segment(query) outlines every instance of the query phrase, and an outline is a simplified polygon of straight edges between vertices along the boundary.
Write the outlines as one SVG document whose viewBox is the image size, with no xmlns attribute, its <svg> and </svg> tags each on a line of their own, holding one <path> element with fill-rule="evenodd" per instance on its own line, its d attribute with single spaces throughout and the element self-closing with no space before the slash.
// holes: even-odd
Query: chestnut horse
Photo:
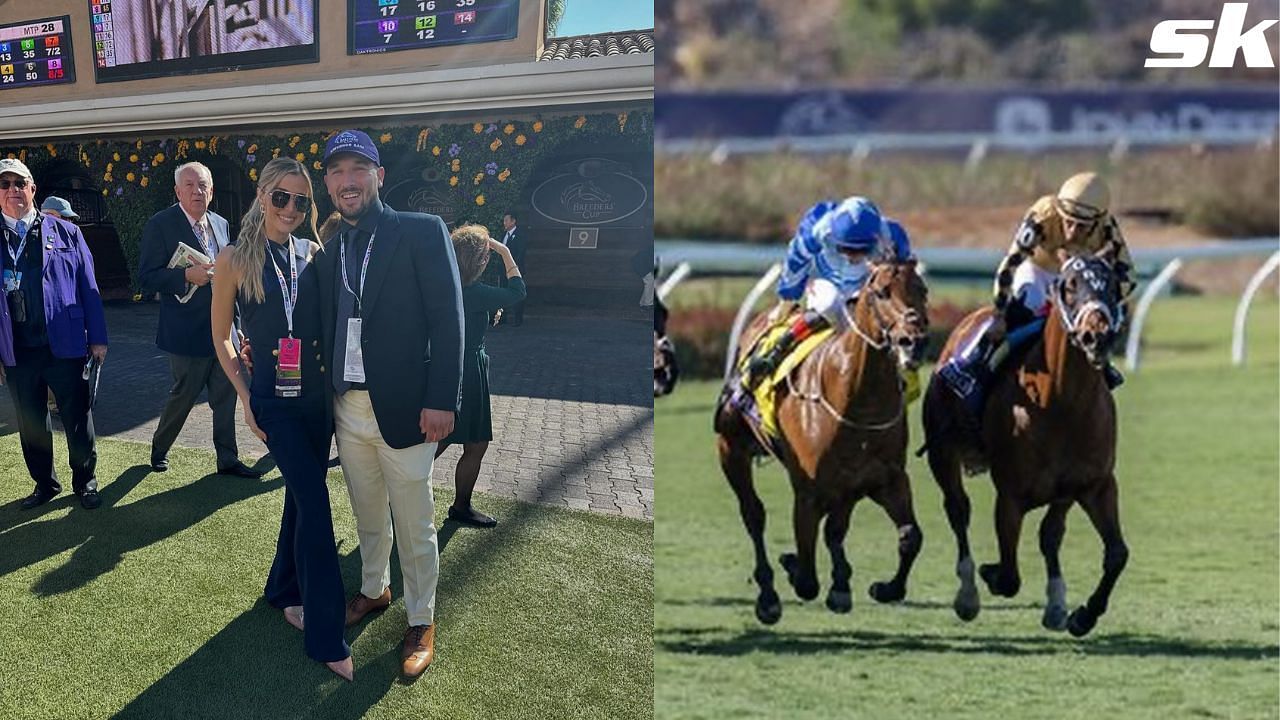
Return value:
<svg viewBox="0 0 1280 720">
<path fill-rule="evenodd" d="M 1119 522 L 1114 470 L 1117 430 L 1115 406 L 1102 373 L 1120 324 L 1119 284 L 1107 263 L 1096 257 L 1068 259 L 1052 291 L 1053 305 L 1041 337 L 1019 354 L 992 384 L 983 415 L 981 437 L 962 431 L 962 402 L 935 372 L 924 399 L 923 419 L 929 466 L 943 493 L 945 509 L 959 549 L 956 572 L 961 584 L 953 605 L 961 620 L 972 620 L 981 609 L 967 533 L 971 507 L 962 482 L 962 467 L 974 472 L 988 466 L 996 489 L 995 523 L 999 549 L 999 563 L 982 565 L 978 572 L 993 594 L 1011 598 L 1020 590 L 1017 547 L 1024 515 L 1033 508 L 1049 505 L 1039 529 L 1039 544 L 1047 569 L 1047 601 L 1041 624 L 1052 630 L 1068 629 L 1075 637 L 1086 635 L 1106 611 L 1109 596 L 1129 557 Z M 1103 576 L 1087 603 L 1067 615 L 1066 591 L 1058 556 L 1065 529 L 1065 516 L 1074 503 L 1080 503 L 1104 543 Z M 953 332 L 939 358 L 939 368 L 954 354 L 957 344 L 993 312 L 987 307 L 968 316 Z"/>
<path fill-rule="evenodd" d="M 923 540 L 915 516 L 904 462 L 908 438 L 900 364 L 915 368 L 923 354 L 927 330 L 926 289 L 912 261 L 874 265 L 857 299 L 844 307 L 847 328 L 818 349 L 794 370 L 786 383 L 777 388 L 776 412 L 782 439 L 778 456 L 789 474 L 794 494 L 793 520 L 797 551 L 779 558 L 799 598 L 813 600 L 820 590 L 814 561 L 818 522 L 825 517 L 824 538 L 833 560 L 832 584 L 826 603 L 834 613 L 849 612 L 853 605 L 849 582 L 853 570 L 844 554 L 843 543 L 855 503 L 868 495 L 886 511 L 899 533 L 899 568 L 891 581 L 872 583 L 869 594 L 879 602 L 893 602 L 905 597 L 907 576 Z M 765 625 L 778 622 L 782 610 L 764 545 L 765 509 L 754 489 L 751 464 L 758 443 L 739 410 L 724 403 L 717 410 L 715 421 L 721 467 L 738 500 L 740 512 L 755 549 L 754 578 L 759 587 L 755 615 Z M 756 318 L 742 346 L 747 349 L 769 324 L 765 315 Z"/>
</svg>

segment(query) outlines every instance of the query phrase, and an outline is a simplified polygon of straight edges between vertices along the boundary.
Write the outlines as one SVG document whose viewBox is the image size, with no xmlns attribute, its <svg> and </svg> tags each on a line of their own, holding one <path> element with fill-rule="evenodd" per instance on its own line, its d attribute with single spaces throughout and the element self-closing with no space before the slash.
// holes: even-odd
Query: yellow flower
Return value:
<svg viewBox="0 0 1280 720">
<path fill-rule="evenodd" d="M 114 155 L 112 156 L 114 161 L 120 161 L 120 154 L 117 152 L 112 154 Z"/>
<path fill-rule="evenodd" d="M 495 139 L 490 145 L 491 151 L 496 151 L 502 144 L 501 139 Z"/>
<path fill-rule="evenodd" d="M 114 164 L 110 162 L 106 164 L 106 172 L 110 172 L 113 170 Z"/>
<path fill-rule="evenodd" d="M 300 141 L 301 137 L 296 135 L 291 137 L 289 143 L 288 143 L 290 148 L 296 147 L 296 146 Z"/>
<path fill-rule="evenodd" d="M 459 184 L 459 180 L 458 176 L 454 175 L 455 176 L 451 176 L 449 183 L 451 187 L 455 187 Z"/>
<path fill-rule="evenodd" d="M 485 196 L 482 194 L 477 196 L 475 201 L 478 206 L 483 206 L 485 203 Z"/>
<path fill-rule="evenodd" d="M 133 301 L 136 302 L 140 302 L 144 296 L 140 293 L 136 293 L 133 297 Z"/>
<path fill-rule="evenodd" d="M 278 158 L 281 152 L 281 148 L 277 147 L 272 149 L 272 158 L 274 159 Z"/>
<path fill-rule="evenodd" d="M 393 136 L 389 133 L 383 133 L 380 137 L 380 143 L 385 144 L 391 142 Z"/>
<path fill-rule="evenodd" d="M 319 148 L 317 143 L 312 143 L 309 147 L 309 151 L 311 154 L 315 154 L 318 152 Z"/>
<path fill-rule="evenodd" d="M 439 156 L 441 152 L 441 148 L 438 146 L 434 146 L 431 151 L 433 156 Z"/>
<path fill-rule="evenodd" d="M 135 145 L 136 149 L 141 150 L 142 146 L 142 140 L 138 140 Z"/>
<path fill-rule="evenodd" d="M 102 194 L 104 197 L 109 195 L 109 191 L 106 187 L 102 190 Z"/>
<path fill-rule="evenodd" d="M 622 112 L 617 115 L 619 130 L 621 132 L 624 130 L 628 119 L 628 112 Z"/>
<path fill-rule="evenodd" d="M 104 174 L 103 178 L 105 182 L 111 182 L 113 179 L 112 173 L 108 171 L 108 172 L 104 173 Z"/>
<path fill-rule="evenodd" d="M 300 152 L 296 154 L 295 158 L 297 161 L 302 162 L 305 160 L 305 154 Z"/>
<path fill-rule="evenodd" d="M 250 168 L 248 175 L 251 180 L 256 182 L 258 178 L 257 168 Z"/>
<path fill-rule="evenodd" d="M 126 176 L 126 180 L 131 183 L 135 181 L 136 177 L 134 173 L 133 172 L 129 172 Z"/>
<path fill-rule="evenodd" d="M 580 129 L 586 124 L 586 120 L 585 116 L 579 116 L 574 123 L 574 129 Z"/>
<path fill-rule="evenodd" d="M 533 122 L 532 128 L 535 133 L 540 133 L 543 128 L 543 124 L 541 120 Z"/>
<path fill-rule="evenodd" d="M 206 148 L 206 142 L 203 140 L 198 140 L 194 143 L 195 149 L 202 150 Z"/>
<path fill-rule="evenodd" d="M 483 172 L 479 172 L 474 176 L 474 180 L 477 185 L 484 178 L 484 174 Z"/>
<path fill-rule="evenodd" d="M 139 156 L 135 153 L 136 154 L 131 154 L 129 158 L 129 161 L 133 163 L 137 163 L 139 159 Z"/>
<path fill-rule="evenodd" d="M 451 171 L 455 172 L 459 171 L 460 167 L 460 160 L 455 158 L 455 159 L 451 161 Z"/>
<path fill-rule="evenodd" d="M 473 132 L 477 134 L 483 132 L 484 125 L 478 122 L 473 125 Z"/>
<path fill-rule="evenodd" d="M 510 135 L 514 132 L 515 128 L 514 124 L 507 123 L 504 128 L 504 134 Z"/>
<path fill-rule="evenodd" d="M 322 170 L 322 163 L 318 160 L 313 163 L 313 168 L 318 171 Z"/>
<path fill-rule="evenodd" d="M 153 158 L 153 165 L 157 165 L 161 164 L 165 161 L 166 157 L 163 153 L 157 153 Z"/>
<path fill-rule="evenodd" d="M 147 187 L 149 184 L 149 177 L 145 176 L 143 176 L 140 180 L 140 185 L 143 187 Z"/>
<path fill-rule="evenodd" d="M 249 154 L 254 154 L 258 151 L 258 146 L 256 143 L 251 145 L 245 150 Z"/>
<path fill-rule="evenodd" d="M 521 134 L 516 136 L 515 140 L 516 146 L 522 146 L 526 143 L 527 139 L 525 135 Z"/>
</svg>

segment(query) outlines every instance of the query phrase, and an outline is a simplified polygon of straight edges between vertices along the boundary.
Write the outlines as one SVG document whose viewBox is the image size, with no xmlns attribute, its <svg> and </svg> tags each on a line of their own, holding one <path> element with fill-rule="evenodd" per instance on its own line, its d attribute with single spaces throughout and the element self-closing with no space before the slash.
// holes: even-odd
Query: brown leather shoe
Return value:
<svg viewBox="0 0 1280 720">
<path fill-rule="evenodd" d="M 388 607 L 391 601 L 391 592 L 389 586 L 376 598 L 369 598 L 358 591 L 348 605 L 346 611 L 346 625 L 351 626 L 357 623 L 370 613 L 376 611 L 380 611 Z"/>
<path fill-rule="evenodd" d="M 409 678 L 416 678 L 428 669 L 434 657 L 434 638 L 435 624 L 427 626 L 419 625 L 409 627 L 405 635 L 402 647 L 402 670 L 404 675 Z"/>
</svg>

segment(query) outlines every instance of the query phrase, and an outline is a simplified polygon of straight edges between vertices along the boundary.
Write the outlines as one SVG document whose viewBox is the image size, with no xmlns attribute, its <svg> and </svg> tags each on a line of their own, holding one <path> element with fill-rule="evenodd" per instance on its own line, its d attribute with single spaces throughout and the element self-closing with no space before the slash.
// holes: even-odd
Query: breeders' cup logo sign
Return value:
<svg viewBox="0 0 1280 720">
<path fill-rule="evenodd" d="M 1149 47 L 1152 52 L 1179 57 L 1147 57 L 1144 67 L 1198 67 L 1209 57 L 1208 67 L 1221 68 L 1233 67 L 1239 55 L 1243 54 L 1246 66 L 1253 68 L 1275 68 L 1276 64 L 1265 32 L 1280 21 L 1272 19 L 1259 22 L 1246 31 L 1244 27 L 1249 4 L 1242 2 L 1223 3 L 1219 21 L 1210 20 L 1166 20 L 1157 24 L 1152 32 Z M 1207 32 L 1213 30 L 1212 40 Z"/>
<path fill-rule="evenodd" d="M 458 218 L 458 195 L 449 188 L 444 173 L 434 168 L 428 168 L 416 173 L 417 177 L 411 177 L 390 187 L 384 194 L 389 205 L 399 209 L 436 215 L 451 226 Z"/>
<path fill-rule="evenodd" d="M 617 222 L 634 214 L 645 207 L 649 197 L 646 185 L 630 175 L 626 167 L 619 163 L 599 158 L 592 158 L 572 163 L 560 169 L 532 192 L 531 203 L 534 209 L 540 215 L 555 222 L 576 225 L 602 225 Z"/>
<path fill-rule="evenodd" d="M 842 93 L 835 91 L 805 96 L 790 106 L 780 118 L 777 134 L 783 136 L 805 136 L 850 134 L 862 131 L 865 125 L 864 119 L 846 100 Z"/>
</svg>

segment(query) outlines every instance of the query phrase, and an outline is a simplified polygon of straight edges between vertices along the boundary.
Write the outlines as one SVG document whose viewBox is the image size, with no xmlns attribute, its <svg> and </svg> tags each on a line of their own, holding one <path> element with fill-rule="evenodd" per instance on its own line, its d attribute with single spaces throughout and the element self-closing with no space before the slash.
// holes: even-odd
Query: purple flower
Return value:
<svg viewBox="0 0 1280 720">
<path fill-rule="evenodd" d="M 247 142 L 243 139 L 239 139 L 237 142 L 238 147 L 240 148 L 244 148 Z"/>
<path fill-rule="evenodd" d="M 148 163 L 143 163 L 141 166 L 141 170 L 143 171 L 147 171 L 151 168 L 150 167 Z"/>
<path fill-rule="evenodd" d="M 485 131 L 486 134 L 490 134 L 497 131 L 497 124 L 490 124 Z"/>
<path fill-rule="evenodd" d="M 122 186 L 117 186 L 115 189 L 115 195 L 118 196 L 122 196 L 124 191 Z"/>
<path fill-rule="evenodd" d="M 496 175 L 498 168 L 498 164 L 495 162 L 488 162 L 485 167 L 487 175 Z"/>
<path fill-rule="evenodd" d="M 457 157 L 460 152 L 461 148 L 457 143 L 452 143 L 448 151 L 450 157 Z"/>
<path fill-rule="evenodd" d="M 252 154 L 246 154 L 246 162 L 252 164 L 256 162 L 256 155 Z"/>
</svg>

